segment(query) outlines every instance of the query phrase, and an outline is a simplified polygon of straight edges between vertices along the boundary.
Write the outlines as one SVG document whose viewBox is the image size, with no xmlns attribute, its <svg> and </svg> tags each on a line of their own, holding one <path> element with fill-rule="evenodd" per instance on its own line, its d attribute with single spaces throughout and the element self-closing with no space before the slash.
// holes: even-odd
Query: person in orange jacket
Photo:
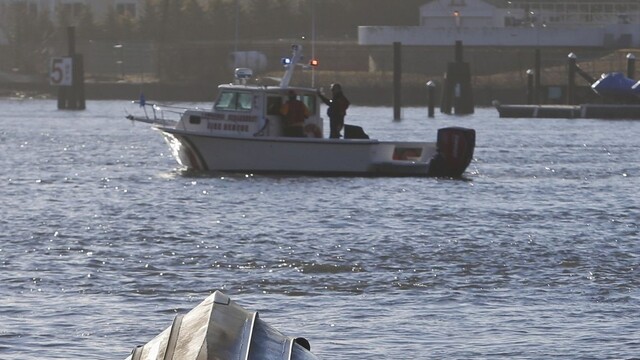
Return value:
<svg viewBox="0 0 640 360">
<path fill-rule="evenodd" d="M 293 90 L 288 90 L 288 101 L 281 106 L 280 112 L 284 117 L 284 126 L 283 131 L 285 136 L 292 137 L 305 137 L 304 126 L 304 122 L 310 115 L 309 109 L 307 107 L 303 102 L 297 99 L 297 93 Z"/>
</svg>

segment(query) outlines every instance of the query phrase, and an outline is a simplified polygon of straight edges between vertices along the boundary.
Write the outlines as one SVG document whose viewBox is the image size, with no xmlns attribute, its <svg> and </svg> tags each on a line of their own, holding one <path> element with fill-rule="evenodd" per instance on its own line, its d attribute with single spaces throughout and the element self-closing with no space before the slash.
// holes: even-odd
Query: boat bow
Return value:
<svg viewBox="0 0 640 360">
<path fill-rule="evenodd" d="M 126 360 L 145 360 L 168 359 L 191 360 L 217 359 L 272 360 L 318 360 L 316 356 L 310 352 L 309 342 L 305 339 L 286 336 L 260 319 L 258 313 L 244 309 L 220 291 L 216 291 L 202 302 L 186 314 L 176 316 L 171 326 L 143 346 L 137 346 Z"/>
</svg>

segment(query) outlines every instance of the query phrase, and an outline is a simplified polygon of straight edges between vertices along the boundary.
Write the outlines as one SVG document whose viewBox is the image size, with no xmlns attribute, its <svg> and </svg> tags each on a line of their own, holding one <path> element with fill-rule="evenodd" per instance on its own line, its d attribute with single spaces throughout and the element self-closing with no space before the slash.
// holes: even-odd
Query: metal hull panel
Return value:
<svg viewBox="0 0 640 360">
<path fill-rule="evenodd" d="M 428 172 L 430 159 L 437 153 L 436 143 L 418 142 L 382 142 L 375 140 L 356 140 L 293 138 L 232 137 L 212 136 L 183 132 L 168 128 L 160 128 L 176 159 L 180 164 L 191 170 L 201 171 L 265 173 L 347 175 L 374 175 L 425 176 Z M 397 149 L 413 149 L 416 154 L 412 157 L 397 159 Z"/>
<path fill-rule="evenodd" d="M 126 360 L 146 360 L 169 359 L 192 360 L 218 359 L 271 360 L 317 360 L 316 356 L 310 352 L 310 347 L 305 339 L 286 336 L 260 319 L 257 312 L 249 311 L 238 305 L 221 292 L 217 291 L 186 314 L 177 316 L 172 325 L 143 346 L 137 346 Z"/>
</svg>

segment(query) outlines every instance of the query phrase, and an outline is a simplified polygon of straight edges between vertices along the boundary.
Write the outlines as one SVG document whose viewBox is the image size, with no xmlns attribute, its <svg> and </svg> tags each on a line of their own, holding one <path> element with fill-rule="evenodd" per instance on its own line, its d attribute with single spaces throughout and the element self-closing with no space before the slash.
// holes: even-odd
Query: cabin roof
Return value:
<svg viewBox="0 0 640 360">
<path fill-rule="evenodd" d="M 290 90 L 293 90 L 299 93 L 315 93 L 316 89 L 312 88 L 302 87 L 288 87 L 284 88 L 277 86 L 269 86 L 249 85 L 227 84 L 223 84 L 218 86 L 221 91 L 222 89 L 229 90 L 239 90 L 270 93 L 285 94 Z"/>
</svg>

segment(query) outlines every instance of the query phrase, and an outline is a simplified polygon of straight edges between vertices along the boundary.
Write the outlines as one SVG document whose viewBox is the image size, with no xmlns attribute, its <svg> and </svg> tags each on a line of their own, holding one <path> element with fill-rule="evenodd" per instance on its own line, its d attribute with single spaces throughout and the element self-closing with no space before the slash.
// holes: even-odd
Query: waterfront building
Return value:
<svg viewBox="0 0 640 360">
<path fill-rule="evenodd" d="M 103 22 L 111 12 L 118 16 L 125 16 L 135 18 L 139 18 L 144 12 L 144 0 L 0 0 L 0 46 L 4 46 L 9 44 L 9 40 L 7 34 L 17 31 L 18 24 L 22 22 L 37 19 L 44 14 L 48 16 L 52 24 L 57 24 L 63 18 L 70 24 L 74 24 L 79 23 L 84 15 L 85 11 L 89 11 L 95 22 Z"/>
<path fill-rule="evenodd" d="M 429 46 L 449 46 L 458 40 L 471 46 L 538 47 L 579 47 L 612 48 L 640 47 L 640 2 L 636 0 L 608 0 L 604 1 L 586 0 L 490 1 L 476 0 L 433 0 L 420 7 L 418 17 L 420 22 L 415 26 L 358 26 L 358 44 L 363 45 L 387 45 L 397 41 L 406 45 Z"/>
<path fill-rule="evenodd" d="M 140 17 L 144 10 L 144 0 L 0 0 L 0 28 L 5 25 L 8 17 L 15 16 L 15 11 L 17 10 L 31 17 L 43 13 L 49 14 L 51 21 L 55 23 L 61 14 L 63 14 L 71 19 L 77 19 L 85 9 L 89 10 L 97 21 L 101 21 L 105 19 L 109 11 L 114 11 L 116 15 L 129 16 L 136 18 Z"/>
</svg>

